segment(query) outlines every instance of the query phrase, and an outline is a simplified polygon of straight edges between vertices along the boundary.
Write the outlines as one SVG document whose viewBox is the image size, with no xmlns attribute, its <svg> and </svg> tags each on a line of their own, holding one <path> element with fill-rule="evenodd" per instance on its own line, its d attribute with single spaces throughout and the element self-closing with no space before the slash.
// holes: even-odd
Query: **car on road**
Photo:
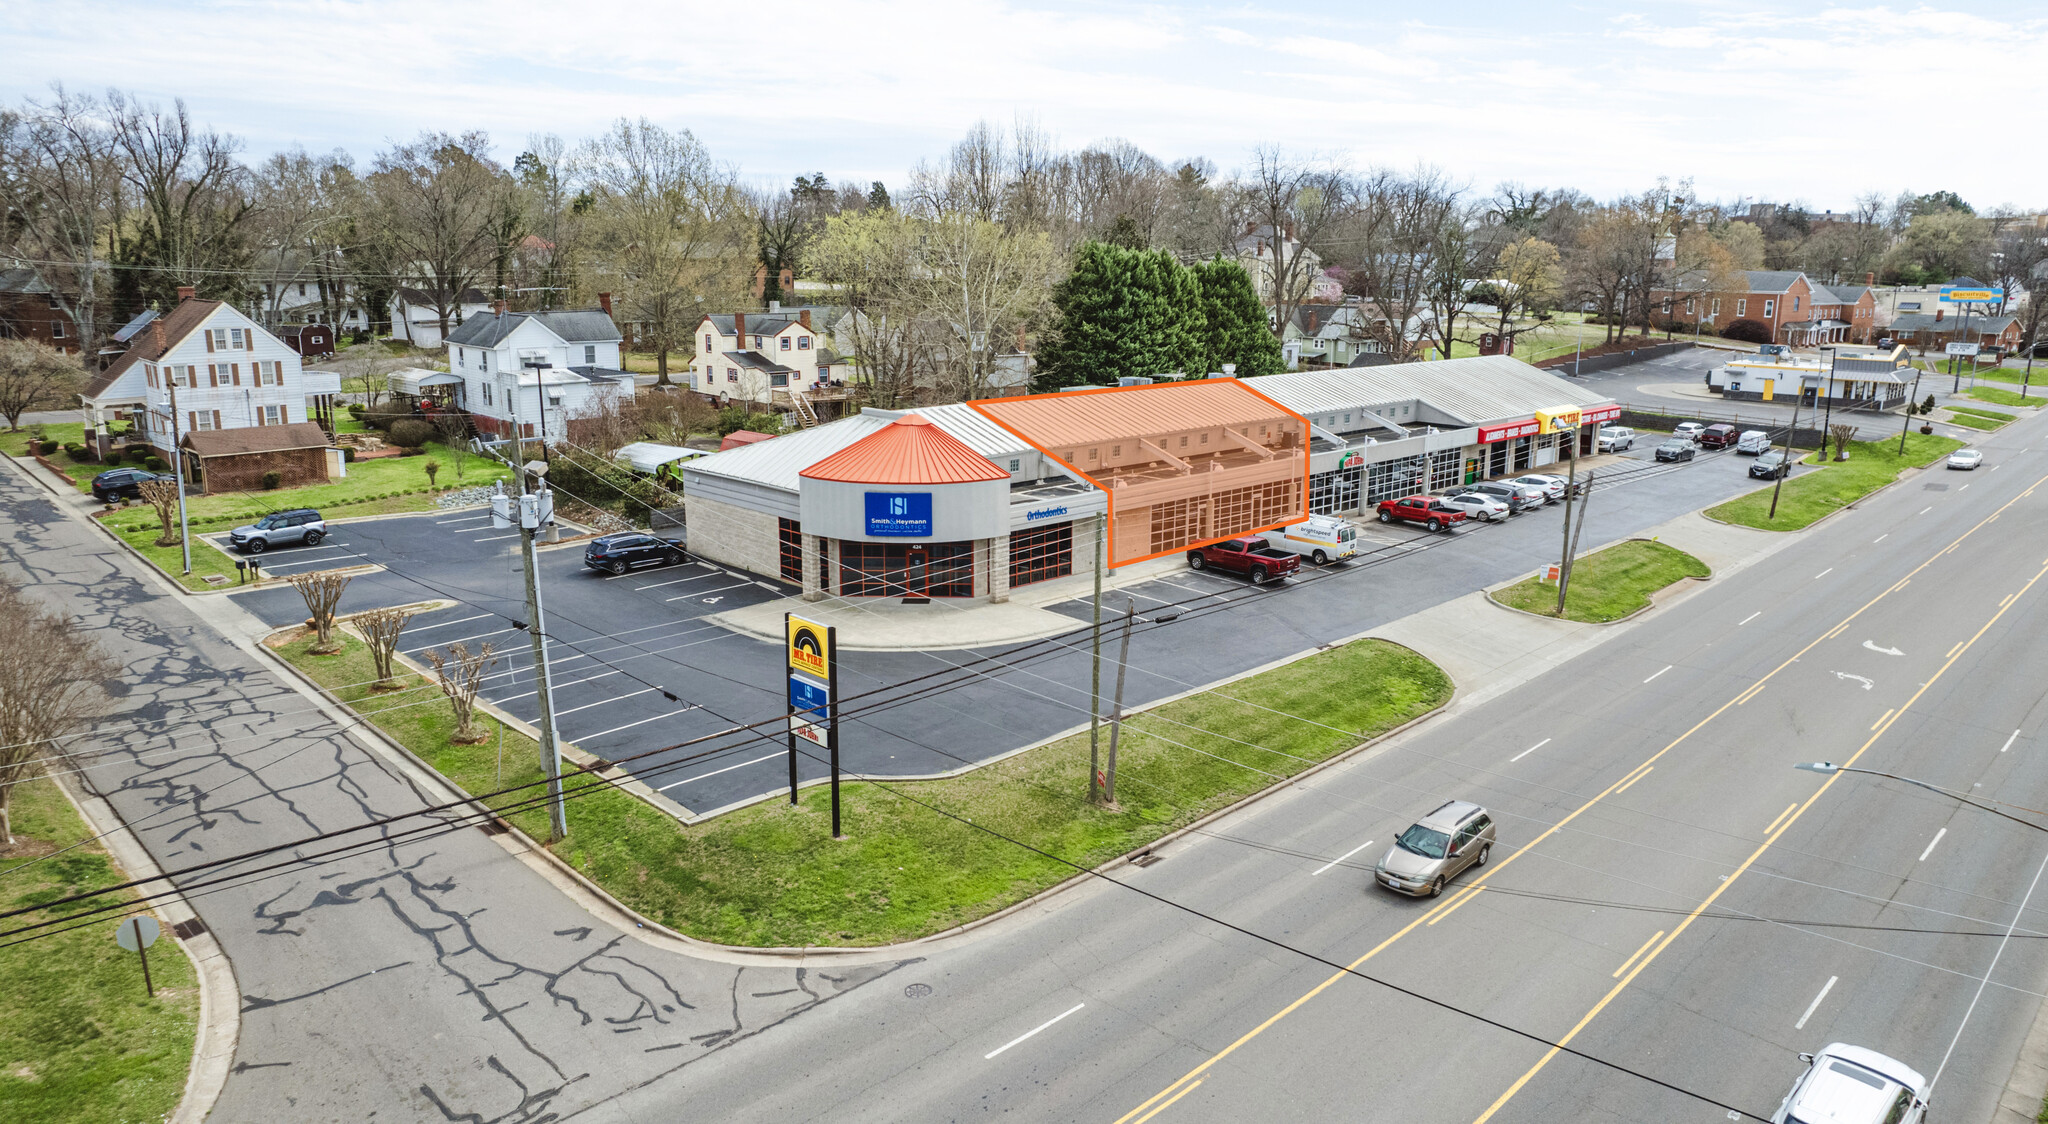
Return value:
<svg viewBox="0 0 2048 1124">
<path fill-rule="evenodd" d="M 1298 572 L 1301 562 L 1301 556 L 1268 546 L 1262 538 L 1242 537 L 1189 550 L 1186 557 L 1190 567 L 1195 570 L 1215 569 L 1247 576 L 1253 584 L 1262 585 Z"/>
<path fill-rule="evenodd" d="M 1972 449 L 1962 449 L 1954 452 L 1947 458 L 1947 468 L 1961 470 L 1974 470 L 1980 466 L 1983 458 L 1980 450 Z"/>
<path fill-rule="evenodd" d="M 1597 452 L 1618 452 L 1631 449 L 1636 438 L 1635 432 L 1632 428 L 1620 426 L 1610 426 L 1599 429 L 1597 439 Z"/>
<path fill-rule="evenodd" d="M 1659 445 L 1653 454 L 1657 462 L 1677 461 L 1692 461 L 1696 454 L 1696 446 L 1690 441 L 1674 438 Z"/>
<path fill-rule="evenodd" d="M 104 503 L 111 502 L 117 499 L 140 499 L 140 484 L 155 480 L 174 480 L 171 475 L 159 474 L 136 468 L 117 468 L 98 474 L 91 482 L 91 490 L 95 498 Z"/>
<path fill-rule="evenodd" d="M 1737 427 L 1727 424 L 1715 424 L 1707 427 L 1698 434 L 1697 440 L 1701 447 L 1712 449 L 1723 449 L 1737 444 L 1739 437 Z"/>
<path fill-rule="evenodd" d="M 1930 1089 L 1924 1076 L 1907 1065 L 1873 1050 L 1844 1043 L 1833 1043 L 1816 1054 L 1802 1053 L 1799 1058 L 1809 1064 L 1771 1118 L 1772 1124 L 1921 1124 L 1925 1120 Z"/>
<path fill-rule="evenodd" d="M 1466 494 L 1476 493 L 1507 504 L 1512 514 L 1543 506 L 1547 498 L 1540 489 L 1516 485 L 1503 481 L 1485 481 L 1466 486 L 1459 491 Z"/>
<path fill-rule="evenodd" d="M 1349 522 L 1329 516 L 1313 516 L 1308 520 L 1264 533 L 1263 537 L 1268 546 L 1308 558 L 1317 565 L 1324 565 L 1332 561 L 1351 557 L 1356 554 L 1356 528 Z"/>
<path fill-rule="evenodd" d="M 1468 519 L 1494 522 L 1505 521 L 1513 512 L 1509 505 L 1500 499 L 1476 492 L 1462 492 L 1442 497 L 1443 501 L 1459 508 L 1465 512 Z"/>
<path fill-rule="evenodd" d="M 675 565 L 686 561 L 686 555 L 679 544 L 644 533 L 624 532 L 597 537 L 588 543 L 584 553 L 584 565 L 616 575 L 623 574 L 632 569 L 660 565 Z"/>
<path fill-rule="evenodd" d="M 1678 424 L 1674 429 L 1672 435 L 1673 439 L 1680 439 L 1690 441 L 1697 441 L 1706 428 L 1705 423 L 1686 422 Z"/>
<path fill-rule="evenodd" d="M 1790 475 L 1791 467 L 1783 453 L 1774 451 L 1763 454 L 1749 467 L 1749 474 L 1752 478 L 1773 479 Z"/>
<path fill-rule="evenodd" d="M 1759 429 L 1742 432 L 1736 443 L 1735 450 L 1738 454 L 1751 455 L 1760 455 L 1770 450 L 1773 443 L 1768 433 Z"/>
<path fill-rule="evenodd" d="M 1549 503 L 1559 502 L 1563 500 L 1568 482 L 1564 477 L 1546 474 L 1527 474 L 1510 479 L 1509 483 L 1539 489 Z"/>
<path fill-rule="evenodd" d="M 239 552 L 257 554 L 276 546 L 295 545 L 315 546 L 322 540 L 326 531 L 325 523 L 318 511 L 308 508 L 300 508 L 267 514 L 252 524 L 235 528 L 229 532 L 229 542 Z"/>
<path fill-rule="evenodd" d="M 1445 803 L 1403 831 L 1375 869 L 1375 882 L 1399 893 L 1419 897 L 1440 895 L 1446 883 L 1468 868 L 1485 865 L 1497 831 L 1486 809 L 1474 803 L 1455 800 Z"/>
<path fill-rule="evenodd" d="M 1425 495 L 1413 495 L 1379 502 L 1377 509 L 1378 520 L 1383 523 L 1402 521 L 1422 524 L 1429 532 L 1437 532 L 1465 522 L 1468 517 L 1465 510 L 1438 497 Z"/>
</svg>

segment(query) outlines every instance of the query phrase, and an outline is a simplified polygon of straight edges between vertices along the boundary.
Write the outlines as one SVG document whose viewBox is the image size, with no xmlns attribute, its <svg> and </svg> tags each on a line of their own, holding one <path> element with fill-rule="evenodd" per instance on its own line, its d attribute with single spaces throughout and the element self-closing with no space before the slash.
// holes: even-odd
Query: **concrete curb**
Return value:
<svg viewBox="0 0 2048 1124">
<path fill-rule="evenodd" d="M 1803 527 L 1780 530 L 1753 527 L 1720 519 L 1708 514 L 1710 508 L 1700 509 L 1698 513 L 1704 518 L 1721 525 L 1772 535 L 1803 533 L 1828 521 L 1845 512 L 1855 509 L 1865 502 L 1924 473 L 1936 463 L 1947 458 L 1947 454 L 1941 454 L 1924 464 L 1907 466 L 1901 469 L 1895 479 L 1845 504 Z M 1838 462 L 1828 462 L 1812 467 L 1823 470 Z M 1752 491 L 1722 502 L 1727 503 L 1756 493 Z"/>
<path fill-rule="evenodd" d="M 1680 583 L 1702 583 L 1710 581 L 1715 576 L 1708 565 L 1709 574 L 1703 577 L 1684 575 L 1664 586 L 1650 592 L 1647 603 L 1640 608 L 1612 621 L 1579 621 L 1523 610 L 1499 601 L 1493 594 L 1528 580 L 1532 576 L 1539 576 L 1543 571 L 1490 586 L 1484 590 L 1487 602 L 1505 610 L 1540 619 L 1604 627 L 1625 623 L 1645 614 L 1668 601 L 1677 599 L 1679 593 L 1690 588 Z M 1628 542 L 1655 542 L 1686 554 L 1705 565 L 1704 561 L 1679 547 L 1664 543 L 1659 539 L 1640 536 L 1629 536 L 1609 542 L 1577 557 L 1583 559 Z"/>
</svg>

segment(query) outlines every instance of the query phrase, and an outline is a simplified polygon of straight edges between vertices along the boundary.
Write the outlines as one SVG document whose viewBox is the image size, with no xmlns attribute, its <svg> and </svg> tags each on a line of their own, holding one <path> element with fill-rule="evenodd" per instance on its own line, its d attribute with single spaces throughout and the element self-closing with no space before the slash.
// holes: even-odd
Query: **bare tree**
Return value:
<svg viewBox="0 0 2048 1124">
<path fill-rule="evenodd" d="M 1496 314 L 1495 333 L 1509 349 L 1516 338 L 1540 325 L 1541 319 L 1524 324 L 1522 318 L 1547 313 L 1562 291 L 1564 279 L 1561 257 L 1557 247 L 1539 238 L 1525 237 L 1509 244 L 1499 255 L 1493 272 Z"/>
<path fill-rule="evenodd" d="M 412 143 L 397 145 L 376 157 L 368 183 L 373 199 L 373 219 L 390 245 L 397 277 L 413 282 L 434 306 L 441 334 L 445 337 L 465 291 L 477 286 L 496 263 L 497 240 L 510 183 L 488 155 L 490 143 L 486 133 L 474 131 L 459 135 L 424 133 Z"/>
<path fill-rule="evenodd" d="M 139 496 L 154 508 L 160 523 L 160 533 L 155 545 L 162 547 L 177 545 L 180 541 L 179 533 L 173 524 L 176 518 L 178 501 L 178 483 L 173 479 L 152 479 L 141 482 L 138 486 Z"/>
<path fill-rule="evenodd" d="M 1359 198 L 1354 184 L 1342 172 L 1289 158 L 1277 147 L 1261 147 L 1255 152 L 1253 170 L 1235 188 L 1238 210 L 1250 218 L 1245 236 L 1263 241 L 1271 262 L 1262 257 L 1254 274 L 1276 315 L 1275 333 L 1282 334 L 1307 296 L 1318 273 L 1321 257 L 1311 246 L 1322 241 L 1358 212 Z M 1441 223 L 1431 223 L 1425 242 L 1440 228 Z M 1411 289 L 1417 299 L 1421 291 L 1419 275 Z"/>
<path fill-rule="evenodd" d="M 1460 190 L 1435 168 L 1422 168 L 1409 175 L 1378 171 L 1357 188 L 1359 200 L 1344 235 L 1354 248 L 1348 262 L 1354 285 L 1375 305 L 1364 325 L 1381 350 L 1400 362 L 1414 358 L 1424 339 L 1416 328 L 1428 303 L 1439 260 L 1447 250 L 1446 229 L 1458 221 Z"/>
<path fill-rule="evenodd" d="M 332 655 L 343 651 L 343 646 L 333 635 L 335 609 L 350 580 L 350 576 L 334 571 L 313 571 L 289 575 L 286 580 L 299 591 L 308 610 L 310 622 L 316 633 L 316 642 L 309 650 L 310 655 Z"/>
<path fill-rule="evenodd" d="M 104 684 L 120 672 L 119 665 L 103 653 L 90 633 L 81 629 L 76 622 L 48 610 L 10 583 L 0 583 L 0 845 L 12 846 L 10 800 L 17 784 L 33 776 L 39 759 L 50 750 L 52 741 L 90 720 L 108 698 Z"/>
<path fill-rule="evenodd" d="M 241 145 L 235 137 L 195 126 L 181 98 L 169 112 L 115 91 L 107 99 L 115 141 L 124 158 L 126 179 L 134 194 L 138 222 L 130 257 L 147 268 L 139 278 L 130 278 L 146 295 L 169 304 L 178 285 L 192 285 L 203 293 L 232 299 L 241 297 L 248 270 L 255 204 L 253 179 L 236 157 Z"/>
<path fill-rule="evenodd" d="M 442 413 L 435 416 L 433 422 L 441 443 L 447 449 L 454 468 L 457 481 L 462 479 L 466 462 L 470 454 L 470 423 L 463 415 L 454 413 Z"/>
<path fill-rule="evenodd" d="M 840 322 L 830 326 L 839 347 L 851 353 L 873 404 L 894 409 L 912 394 L 920 372 L 930 370 L 931 346 L 917 307 L 914 276 L 918 231 L 911 218 L 893 209 L 873 208 L 857 212 L 845 212 L 828 220 L 812 255 L 819 276 L 837 286 L 836 299 L 849 309 Z"/>
<path fill-rule="evenodd" d="M 305 294 L 325 310 L 328 302 L 325 286 L 338 280 L 330 260 L 333 231 L 347 219 L 348 190 L 353 181 L 352 158 L 344 150 L 317 157 L 296 146 L 274 154 L 255 171 L 255 211 L 251 224 L 258 247 L 256 276 L 260 277 L 264 317 L 272 326 L 283 322 L 283 310 L 288 302 L 295 303 L 293 289 L 311 285 L 315 291 Z"/>
<path fill-rule="evenodd" d="M 492 645 L 486 640 L 473 654 L 462 641 L 450 644 L 447 649 L 432 649 L 426 654 L 433 665 L 438 685 L 451 704 L 456 730 L 451 740 L 454 744 L 477 744 L 487 737 L 475 724 L 475 701 L 486 673 L 496 662 Z"/>
<path fill-rule="evenodd" d="M 918 311 L 941 342 L 935 353 L 934 386 L 947 402 L 985 397 L 994 382 L 998 360 L 1019 328 L 1035 321 L 1049 306 L 1059 264 L 1048 235 L 1040 231 L 1010 230 L 1001 224 L 958 214 L 919 223 L 919 252 L 913 266 Z"/>
<path fill-rule="evenodd" d="M 539 290 L 534 304 L 541 309 L 555 309 L 565 306 L 579 225 L 572 188 L 572 158 L 568 145 L 555 134 L 531 134 L 526 149 L 514 163 L 514 175 L 523 196 L 523 207 L 533 234 L 540 241 L 530 256 L 519 259 L 518 285 Z"/>
<path fill-rule="evenodd" d="M 59 407 L 65 404 L 76 405 L 73 396 L 82 382 L 78 364 L 53 348 L 32 340 L 0 339 L 0 416 L 6 417 L 10 431 L 18 430 L 20 415 L 32 411 Z"/>
<path fill-rule="evenodd" d="M 378 678 L 372 685 L 372 690 L 395 690 L 401 686 L 394 674 L 394 656 L 403 631 L 418 610 L 395 607 L 384 607 L 357 614 L 351 618 L 370 650 Z"/>
<path fill-rule="evenodd" d="M 105 326 L 101 322 L 102 292 L 99 278 L 109 246 L 117 242 L 125 213 L 120 154 L 103 104 L 91 97 L 72 95 L 60 83 L 49 102 L 27 101 L 24 113 L 1 130 L 7 154 L 0 170 L 0 206 L 4 206 L 5 221 L 0 221 L 0 242 L 18 257 L 47 263 L 41 267 L 55 302 L 70 317 L 80 334 L 81 355 L 89 360 Z"/>
</svg>

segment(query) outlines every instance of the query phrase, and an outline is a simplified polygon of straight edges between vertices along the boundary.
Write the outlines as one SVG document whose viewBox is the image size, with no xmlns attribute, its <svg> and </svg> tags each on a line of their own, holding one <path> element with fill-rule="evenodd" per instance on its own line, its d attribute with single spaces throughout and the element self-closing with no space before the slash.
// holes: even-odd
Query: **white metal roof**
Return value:
<svg viewBox="0 0 2048 1124">
<path fill-rule="evenodd" d="M 917 413 L 985 457 L 1011 456 L 1025 450 L 1018 439 L 961 403 L 894 411 L 868 408 L 858 415 L 695 459 L 684 466 L 685 479 L 700 472 L 794 492 L 799 490 L 799 472 L 911 413 Z"/>
<path fill-rule="evenodd" d="M 1509 356 L 1480 356 L 1425 362 L 1285 373 L 1245 379 L 1245 383 L 1300 414 L 1314 417 L 1334 411 L 1370 408 L 1389 402 L 1420 401 L 1468 426 L 1526 416 L 1533 412 L 1568 405 L 1590 406 L 1612 402 L 1610 397 Z"/>
</svg>

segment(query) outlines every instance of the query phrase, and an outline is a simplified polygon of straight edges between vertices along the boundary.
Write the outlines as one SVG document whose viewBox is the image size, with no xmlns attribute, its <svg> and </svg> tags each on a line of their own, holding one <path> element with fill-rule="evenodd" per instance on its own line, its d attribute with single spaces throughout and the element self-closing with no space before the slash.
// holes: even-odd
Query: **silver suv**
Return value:
<svg viewBox="0 0 2048 1124">
<path fill-rule="evenodd" d="M 325 535 L 325 524 L 320 514 L 312 509 L 294 509 L 265 515 L 253 524 L 233 529 L 229 535 L 231 545 L 240 552 L 259 553 L 274 546 L 298 544 L 309 546 L 317 545 Z"/>
<path fill-rule="evenodd" d="M 1469 867 L 1484 866 L 1495 838 L 1495 825 L 1484 808 L 1476 804 L 1455 800 L 1442 805 L 1401 833 L 1375 869 L 1377 883 L 1402 894 L 1433 897 L 1441 893 L 1446 883 Z"/>
<path fill-rule="evenodd" d="M 1800 1076 L 1771 1120 L 1775 1124 L 1920 1124 L 1925 1118 L 1929 1088 L 1922 1074 L 1874 1050 L 1836 1042 L 1817 1054 L 1800 1054 L 1810 1068 Z"/>
</svg>

